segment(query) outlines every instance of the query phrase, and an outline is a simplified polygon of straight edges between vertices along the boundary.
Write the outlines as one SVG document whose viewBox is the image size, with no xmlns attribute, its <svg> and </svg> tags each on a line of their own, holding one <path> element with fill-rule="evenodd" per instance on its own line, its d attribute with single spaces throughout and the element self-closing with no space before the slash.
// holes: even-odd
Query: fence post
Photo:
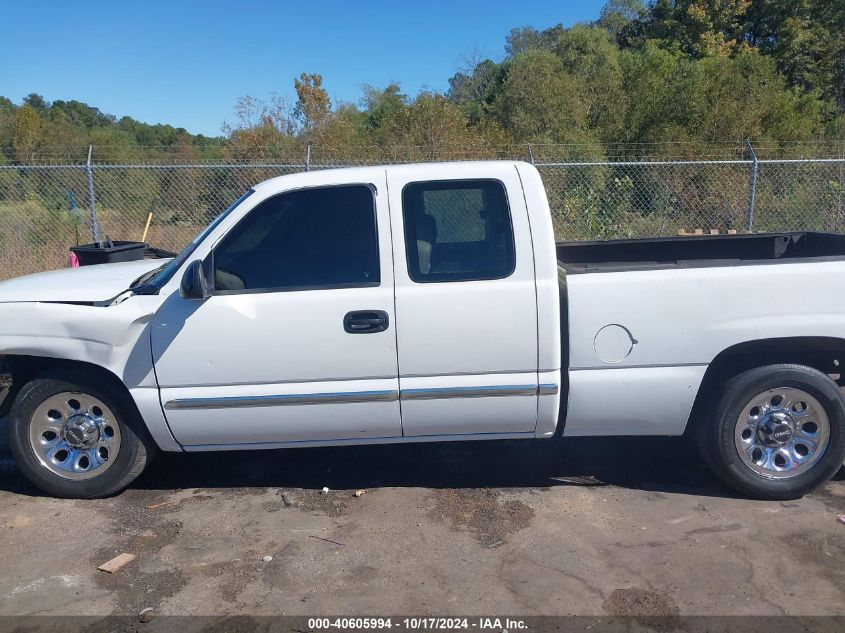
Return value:
<svg viewBox="0 0 845 633">
<path fill-rule="evenodd" d="M 837 205 L 836 222 L 835 226 L 832 230 L 836 232 L 842 232 L 843 216 L 843 211 L 845 211 L 845 205 L 843 205 L 843 194 L 845 191 L 845 173 L 842 168 L 845 167 L 845 153 L 842 152 L 845 150 L 845 142 L 840 144 L 840 148 L 838 154 L 839 159 L 838 164 L 838 183 L 839 185 L 837 197 Z"/>
<path fill-rule="evenodd" d="M 91 217 L 92 234 L 93 242 L 96 244 L 100 243 L 100 232 L 96 212 L 95 195 L 92 162 L 92 145 L 89 145 L 86 166 L 89 206 Z"/>
<path fill-rule="evenodd" d="M 750 140 L 746 139 L 746 143 L 750 153 L 752 161 L 751 166 L 750 182 L 748 202 L 747 217 L 746 223 L 748 232 L 753 231 L 754 215 L 754 210 L 756 197 L 756 193 L 758 169 L 758 163 L 757 158 Z"/>
<path fill-rule="evenodd" d="M 311 157 L 311 145 L 309 142 L 307 145 L 306 155 L 305 170 L 306 171 L 310 171 Z"/>
<path fill-rule="evenodd" d="M 530 142 L 527 147 L 528 147 L 528 154 L 529 162 L 533 165 L 535 164 L 535 160 L 533 152 L 532 144 Z"/>
</svg>

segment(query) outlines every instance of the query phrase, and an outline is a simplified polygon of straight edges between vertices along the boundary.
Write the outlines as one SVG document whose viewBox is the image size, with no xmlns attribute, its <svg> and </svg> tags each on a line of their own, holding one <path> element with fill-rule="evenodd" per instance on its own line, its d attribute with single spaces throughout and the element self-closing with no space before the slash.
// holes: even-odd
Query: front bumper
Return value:
<svg viewBox="0 0 845 633">
<path fill-rule="evenodd" d="M 12 376 L 9 374 L 0 374 L 0 406 L 1 408 L 11 388 L 13 383 Z"/>
</svg>

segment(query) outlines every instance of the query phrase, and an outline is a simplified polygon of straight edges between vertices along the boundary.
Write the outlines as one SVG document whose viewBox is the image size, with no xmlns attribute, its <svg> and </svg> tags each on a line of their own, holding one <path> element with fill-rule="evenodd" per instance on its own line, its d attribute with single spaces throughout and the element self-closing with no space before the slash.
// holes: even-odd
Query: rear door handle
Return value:
<svg viewBox="0 0 845 633">
<path fill-rule="evenodd" d="M 389 325 L 389 318 L 387 313 L 383 311 L 373 310 L 365 310 L 363 311 L 354 311 L 346 314 L 343 321 L 344 329 L 347 333 L 375 333 L 387 330 Z"/>
</svg>

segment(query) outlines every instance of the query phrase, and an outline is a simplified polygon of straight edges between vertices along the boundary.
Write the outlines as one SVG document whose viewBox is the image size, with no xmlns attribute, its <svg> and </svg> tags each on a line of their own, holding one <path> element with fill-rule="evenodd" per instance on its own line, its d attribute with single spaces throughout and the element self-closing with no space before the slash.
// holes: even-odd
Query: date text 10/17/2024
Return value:
<svg viewBox="0 0 845 633">
<path fill-rule="evenodd" d="M 425 617 L 421 616 L 396 618 L 388 617 L 309 618 L 307 625 L 310 630 L 381 630 L 388 629 L 425 630 L 461 630 L 508 631 L 519 630 L 528 628 L 527 624 L 523 619 L 502 617 Z"/>
</svg>

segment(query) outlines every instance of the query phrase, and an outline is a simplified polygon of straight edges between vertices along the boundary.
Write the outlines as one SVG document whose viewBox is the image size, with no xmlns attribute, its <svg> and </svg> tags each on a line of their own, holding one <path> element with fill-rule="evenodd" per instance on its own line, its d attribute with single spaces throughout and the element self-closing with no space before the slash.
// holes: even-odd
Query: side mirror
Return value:
<svg viewBox="0 0 845 633">
<path fill-rule="evenodd" d="M 206 274 L 204 265 L 202 261 L 196 260 L 188 265 L 183 275 L 180 286 L 180 293 L 183 298 L 195 300 L 203 300 L 209 297 L 211 293 L 209 287 L 208 279 Z"/>
</svg>

